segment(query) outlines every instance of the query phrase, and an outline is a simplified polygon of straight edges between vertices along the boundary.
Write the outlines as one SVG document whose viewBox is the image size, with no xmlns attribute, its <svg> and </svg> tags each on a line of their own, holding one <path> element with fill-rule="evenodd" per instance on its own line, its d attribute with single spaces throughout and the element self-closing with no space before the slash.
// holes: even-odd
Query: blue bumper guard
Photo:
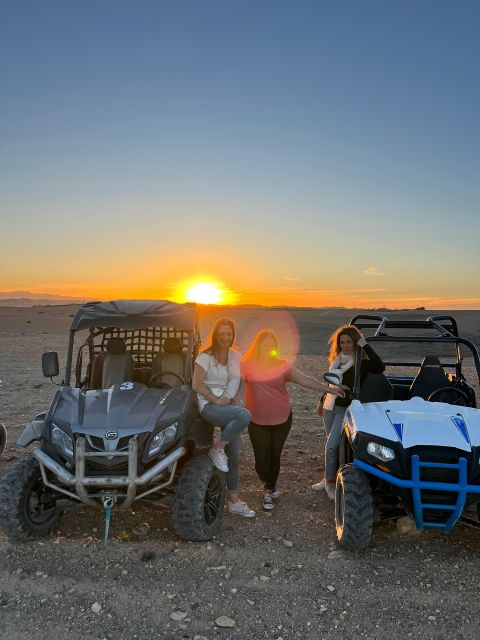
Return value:
<svg viewBox="0 0 480 640">
<path fill-rule="evenodd" d="M 356 467 L 395 486 L 412 490 L 415 521 L 417 529 L 422 530 L 426 527 L 432 527 L 440 529 L 445 534 L 449 533 L 460 517 L 465 505 L 467 494 L 472 493 L 480 494 L 480 485 L 468 485 L 467 480 L 467 460 L 463 457 L 458 459 L 458 464 L 426 462 L 421 462 L 418 455 L 413 455 L 411 459 L 412 471 L 412 480 L 398 478 L 360 460 L 355 459 L 353 463 Z M 420 468 L 458 469 L 458 483 L 449 483 L 424 481 L 420 480 Z M 458 493 L 455 505 L 422 503 L 421 490 Z M 452 511 L 450 517 L 444 522 L 424 522 L 423 509 Z"/>
</svg>

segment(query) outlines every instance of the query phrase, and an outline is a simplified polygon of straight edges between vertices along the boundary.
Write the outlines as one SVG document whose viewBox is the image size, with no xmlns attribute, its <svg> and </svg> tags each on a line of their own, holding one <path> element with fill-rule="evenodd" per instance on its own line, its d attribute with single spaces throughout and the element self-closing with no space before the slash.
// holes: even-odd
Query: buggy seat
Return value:
<svg viewBox="0 0 480 640">
<path fill-rule="evenodd" d="M 111 337 L 106 344 L 106 350 L 98 354 L 93 361 L 91 380 L 90 387 L 94 389 L 105 389 L 115 384 L 133 380 L 135 365 L 134 359 L 131 354 L 126 352 L 126 346 L 124 340 L 118 337 Z"/>
<path fill-rule="evenodd" d="M 152 377 L 165 371 L 170 371 L 179 375 L 183 378 L 185 377 L 186 363 L 186 351 L 180 338 L 176 337 L 167 337 L 163 343 L 163 351 L 154 358 L 152 365 Z M 165 375 L 161 380 L 173 386 L 181 384 L 179 379 L 174 376 Z"/>
<path fill-rule="evenodd" d="M 425 356 L 420 368 L 410 388 L 410 397 L 418 396 L 426 400 L 435 391 L 443 387 L 454 387 L 448 378 L 438 357 L 436 356 Z"/>
</svg>

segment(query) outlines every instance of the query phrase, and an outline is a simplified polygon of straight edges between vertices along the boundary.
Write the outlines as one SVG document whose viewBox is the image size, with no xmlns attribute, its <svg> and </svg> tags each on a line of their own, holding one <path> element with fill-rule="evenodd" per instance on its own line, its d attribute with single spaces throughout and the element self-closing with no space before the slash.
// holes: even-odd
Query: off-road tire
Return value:
<svg viewBox="0 0 480 640">
<path fill-rule="evenodd" d="M 370 483 L 366 474 L 354 466 L 349 464 L 340 468 L 337 475 L 335 499 L 335 520 L 337 539 L 343 548 L 354 551 L 367 548 L 371 540 L 373 524 L 373 503 Z"/>
<path fill-rule="evenodd" d="M 202 455 L 190 459 L 183 468 L 178 483 L 173 508 L 173 522 L 177 534 L 185 540 L 198 541 L 210 540 L 219 530 L 224 508 L 226 489 L 225 474 L 216 469 L 208 457 Z"/>
<path fill-rule="evenodd" d="M 0 456 L 1 456 L 5 449 L 7 440 L 7 434 L 5 426 L 0 421 Z"/>
<path fill-rule="evenodd" d="M 14 465 L 4 478 L 0 485 L 0 527 L 9 537 L 20 540 L 32 540 L 48 535 L 58 521 L 60 513 L 56 506 L 55 499 L 50 489 L 46 488 L 43 483 L 39 466 L 36 460 L 31 457 L 20 461 Z M 45 512 L 42 507 L 42 500 L 47 502 Z"/>
</svg>

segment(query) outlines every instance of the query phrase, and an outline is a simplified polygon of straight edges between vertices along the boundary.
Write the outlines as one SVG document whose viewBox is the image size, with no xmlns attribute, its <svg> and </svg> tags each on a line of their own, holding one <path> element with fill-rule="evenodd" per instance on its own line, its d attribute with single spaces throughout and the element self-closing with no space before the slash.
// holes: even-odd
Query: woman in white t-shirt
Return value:
<svg viewBox="0 0 480 640">
<path fill-rule="evenodd" d="M 210 344 L 198 356 L 195 362 L 192 385 L 198 396 L 198 403 L 201 416 L 212 425 L 220 427 L 222 432 L 220 437 L 216 438 L 209 452 L 209 456 L 216 467 L 227 474 L 227 486 L 229 491 L 228 512 L 252 518 L 256 513 L 238 498 L 238 470 L 241 435 L 251 421 L 251 413 L 241 406 L 245 383 L 241 380 L 240 370 L 241 354 L 232 347 L 235 340 L 235 327 L 232 320 L 223 318 L 217 321 L 212 332 Z"/>
</svg>

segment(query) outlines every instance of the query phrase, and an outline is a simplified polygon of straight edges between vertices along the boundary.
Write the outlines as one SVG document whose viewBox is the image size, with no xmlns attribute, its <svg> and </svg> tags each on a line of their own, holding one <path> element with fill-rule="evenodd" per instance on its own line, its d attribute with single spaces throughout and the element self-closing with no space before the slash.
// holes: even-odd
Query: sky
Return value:
<svg viewBox="0 0 480 640">
<path fill-rule="evenodd" d="M 0 0 L 0 219 L 1 223 L 0 292 L 25 291 L 90 298 L 179 298 L 190 282 L 215 282 L 227 301 L 244 304 L 452 309 L 480 309 L 480 118 L 480 3 L 475 0 L 361 1 L 252 0 L 236 1 L 65 0 L 34 2 Z"/>
</svg>

